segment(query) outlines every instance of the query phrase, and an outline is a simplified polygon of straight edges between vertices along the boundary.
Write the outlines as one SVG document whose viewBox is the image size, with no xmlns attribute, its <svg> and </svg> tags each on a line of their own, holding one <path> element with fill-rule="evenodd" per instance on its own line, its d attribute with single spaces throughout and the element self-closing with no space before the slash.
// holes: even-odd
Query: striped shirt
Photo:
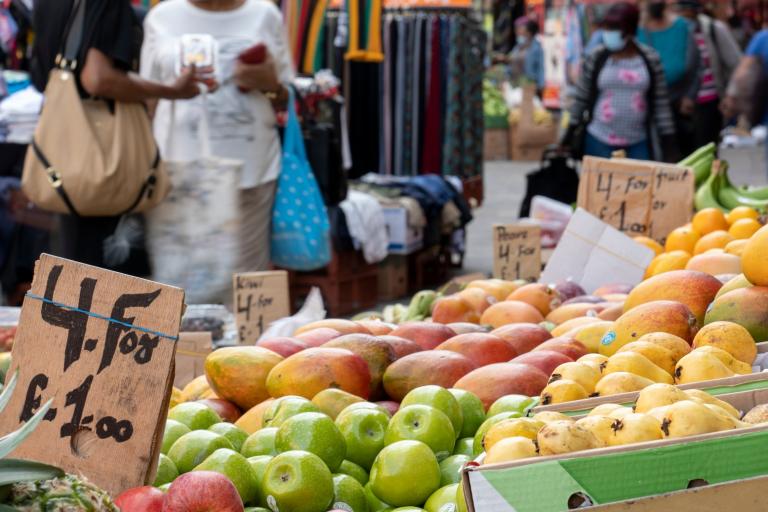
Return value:
<svg viewBox="0 0 768 512">
<path fill-rule="evenodd" d="M 702 67 L 701 83 L 697 98 L 697 103 L 702 104 L 708 103 L 718 99 L 718 93 L 717 86 L 712 68 L 711 60 L 707 43 L 703 33 L 699 30 L 694 35 L 696 44 L 700 53 L 700 59 Z"/>
</svg>

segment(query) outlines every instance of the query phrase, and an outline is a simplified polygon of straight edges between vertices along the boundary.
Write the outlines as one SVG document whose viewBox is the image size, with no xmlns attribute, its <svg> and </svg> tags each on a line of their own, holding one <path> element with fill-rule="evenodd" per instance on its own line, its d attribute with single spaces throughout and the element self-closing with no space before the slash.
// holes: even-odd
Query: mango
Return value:
<svg viewBox="0 0 768 512">
<path fill-rule="evenodd" d="M 563 305 L 553 310 L 546 316 L 546 320 L 555 324 L 560 325 L 570 320 L 581 317 L 590 316 L 597 316 L 605 307 L 598 304 L 590 303 L 570 303 L 572 304 Z"/>
<path fill-rule="evenodd" d="M 205 372 L 212 389 L 218 396 L 235 404 L 243 410 L 249 409 L 269 398 L 266 384 L 267 376 L 274 367 L 283 360 L 283 357 L 272 351 L 261 347 L 253 346 L 238 346 L 218 349 L 207 356 L 205 362 Z"/>
<path fill-rule="evenodd" d="M 276 365 L 267 376 L 266 385 L 269 394 L 273 397 L 296 395 L 311 399 L 321 391 L 330 387 L 336 387 L 365 399 L 369 396 L 371 379 L 368 365 L 364 359 L 348 350 L 336 348 L 317 347 L 304 350 L 287 358 Z"/>
<path fill-rule="evenodd" d="M 693 270 L 674 270 L 650 278 L 637 285 L 630 293 L 624 304 L 624 311 L 627 312 L 642 304 L 659 300 L 675 301 L 685 304 L 696 317 L 699 322 L 703 320 L 708 307 L 721 287 L 720 281 L 713 276 L 705 273 Z"/>
<path fill-rule="evenodd" d="M 275 399 L 270 398 L 253 407 L 244 413 L 235 423 L 235 425 L 251 435 L 262 428 L 263 428 L 263 419 L 264 411 L 271 406 Z"/>
<path fill-rule="evenodd" d="M 483 325 L 490 325 L 494 328 L 498 328 L 509 324 L 518 323 L 538 323 L 544 320 L 544 317 L 538 309 L 525 302 L 508 300 L 509 301 L 498 302 L 484 311 L 479 322 Z"/>
<path fill-rule="evenodd" d="M 443 350 L 429 350 L 421 352 L 414 353 L 399 359 L 389 366 L 383 376 L 383 386 L 388 395 L 392 400 L 401 401 L 407 393 L 418 387 L 433 384 L 448 388 L 454 387 L 456 382 L 476 368 L 475 364 L 465 356 L 451 351 Z"/>
<path fill-rule="evenodd" d="M 538 309 L 542 316 L 548 315 L 552 310 L 560 305 L 561 301 L 560 295 L 554 287 L 541 283 L 531 283 L 520 287 L 509 295 L 505 300 L 516 301 L 521 301 L 531 305 Z"/>
<path fill-rule="evenodd" d="M 647 358 L 639 353 L 631 352 L 619 352 L 609 358 L 604 370 L 605 375 L 617 372 L 627 372 L 644 377 L 655 382 L 660 382 L 672 384 L 674 381 L 671 375 L 653 363 Z"/>
<path fill-rule="evenodd" d="M 682 303 L 668 300 L 659 300 L 645 303 L 631 309 L 623 314 L 614 324 L 614 328 L 605 335 L 600 346 L 600 353 L 609 356 L 617 352 L 619 348 L 631 342 L 636 341 L 643 335 L 654 332 L 666 332 L 680 337 L 689 342 L 692 340 L 698 328 L 697 320 L 688 307 Z"/>
<path fill-rule="evenodd" d="M 179 398 L 179 403 L 194 401 L 203 398 L 205 394 L 212 390 L 205 375 L 202 375 L 195 378 L 184 386 L 184 387 Z"/>
<path fill-rule="evenodd" d="M 294 332 L 294 336 L 296 336 L 313 330 L 322 328 L 335 330 L 342 334 L 351 334 L 355 333 L 368 334 L 372 333 L 364 326 L 356 322 L 343 319 L 325 319 L 318 321 L 312 322 L 299 328 Z"/>
<path fill-rule="evenodd" d="M 589 353 L 597 353 L 599 350 L 600 343 L 604 335 L 613 328 L 614 322 L 601 320 L 596 321 L 580 327 L 570 332 L 569 336 L 583 344 Z"/>
<path fill-rule="evenodd" d="M 513 394 L 519 394 L 529 396 L 538 396 L 547 385 L 548 375 L 534 366 L 511 362 L 493 364 L 472 371 L 457 381 L 453 387 L 470 391 L 480 398 L 486 409 L 502 396 Z"/>
<path fill-rule="evenodd" d="M 729 292 L 738 289 L 751 287 L 753 286 L 743 274 L 739 274 L 728 281 L 722 286 L 716 295 L 715 299 L 716 299 Z"/>
<path fill-rule="evenodd" d="M 375 399 L 383 398 L 383 390 L 382 380 L 386 368 L 396 360 L 396 354 L 392 346 L 374 336 L 362 334 L 348 334 L 330 341 L 323 345 L 323 348 L 337 348 L 349 350 L 364 359 L 368 365 L 370 376 L 370 392 L 369 396 Z"/>
<path fill-rule="evenodd" d="M 342 390 L 334 388 L 329 388 L 320 392 L 312 398 L 312 403 L 316 405 L 320 411 L 335 420 L 340 412 L 353 403 L 363 402 L 362 398 Z"/>
<path fill-rule="evenodd" d="M 753 287 L 736 289 L 721 296 L 714 301 L 705 318 L 705 325 L 718 321 L 730 321 L 741 325 L 747 329 L 756 342 L 768 341 L 768 287 L 753 286 Z"/>
<path fill-rule="evenodd" d="M 726 274 L 739 274 L 741 271 L 741 257 L 731 254 L 712 252 L 708 252 L 691 257 L 686 266 L 686 270 L 693 270 L 703 272 L 715 276 Z"/>
</svg>

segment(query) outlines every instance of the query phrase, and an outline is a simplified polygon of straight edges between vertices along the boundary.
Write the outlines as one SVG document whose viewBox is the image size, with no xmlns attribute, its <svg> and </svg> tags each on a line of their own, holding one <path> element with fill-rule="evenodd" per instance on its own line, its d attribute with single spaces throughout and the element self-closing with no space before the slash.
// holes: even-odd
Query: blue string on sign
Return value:
<svg viewBox="0 0 768 512">
<path fill-rule="evenodd" d="M 54 301 L 45 297 L 27 292 L 26 297 L 44 302 L 65 309 L 85 314 L 92 317 L 121 325 L 128 328 L 174 341 L 178 341 L 178 336 L 173 336 L 157 331 L 155 331 L 139 326 L 86 310 Z"/>
</svg>

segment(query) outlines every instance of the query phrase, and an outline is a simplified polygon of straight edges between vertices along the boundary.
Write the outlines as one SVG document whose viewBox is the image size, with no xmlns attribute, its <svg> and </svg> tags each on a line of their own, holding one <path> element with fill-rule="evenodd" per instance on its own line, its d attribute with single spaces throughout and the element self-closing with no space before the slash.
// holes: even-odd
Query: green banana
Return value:
<svg viewBox="0 0 768 512">
<path fill-rule="evenodd" d="M 741 187 L 736 189 L 741 196 L 756 200 L 768 200 L 768 187 L 757 187 L 753 188 Z"/>
<path fill-rule="evenodd" d="M 714 143 L 710 143 L 706 145 L 699 148 L 684 159 L 680 161 L 677 165 L 684 166 L 693 166 L 698 160 L 711 157 L 714 159 L 716 149 L 716 145 Z"/>
<path fill-rule="evenodd" d="M 439 295 L 433 290 L 422 290 L 414 295 L 411 301 L 406 314 L 406 320 L 411 321 L 423 320 L 424 319 L 431 315 L 431 307 Z"/>
<path fill-rule="evenodd" d="M 713 171 L 707 179 L 697 190 L 694 199 L 694 203 L 696 210 L 701 210 L 707 208 L 716 208 L 727 211 L 719 202 L 718 196 L 722 180 L 720 176 L 720 170 L 719 165 L 713 165 Z"/>
<path fill-rule="evenodd" d="M 711 168 L 713 163 L 715 159 L 714 155 L 710 155 L 702 158 L 698 160 L 689 166 L 692 168 L 694 173 L 696 186 L 698 186 L 705 182 L 711 173 Z"/>
<path fill-rule="evenodd" d="M 718 183 L 712 188 L 716 193 L 718 201 L 721 205 L 729 210 L 741 206 L 748 206 L 760 210 L 765 210 L 768 206 L 768 198 L 764 199 L 756 199 L 745 195 L 732 184 L 728 175 L 728 166 L 726 162 L 722 162 L 717 174 Z"/>
</svg>

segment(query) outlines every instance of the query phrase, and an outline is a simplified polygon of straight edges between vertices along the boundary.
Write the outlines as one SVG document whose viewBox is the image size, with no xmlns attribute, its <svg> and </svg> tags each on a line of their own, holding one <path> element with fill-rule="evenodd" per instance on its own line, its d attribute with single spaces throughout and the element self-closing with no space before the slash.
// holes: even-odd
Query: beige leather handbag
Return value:
<svg viewBox="0 0 768 512">
<path fill-rule="evenodd" d="M 44 96 L 44 104 L 35 134 L 27 153 L 22 179 L 22 188 L 32 202 L 44 210 L 87 217 L 98 216 L 114 216 L 144 211 L 160 203 L 170 191 L 170 182 L 162 164 L 145 105 L 138 103 L 110 102 L 98 99 L 84 99 L 80 97 L 76 81 L 77 57 L 82 37 L 86 0 L 75 0 L 66 32 L 65 52 L 58 58 L 57 67 L 51 71 Z"/>
</svg>

